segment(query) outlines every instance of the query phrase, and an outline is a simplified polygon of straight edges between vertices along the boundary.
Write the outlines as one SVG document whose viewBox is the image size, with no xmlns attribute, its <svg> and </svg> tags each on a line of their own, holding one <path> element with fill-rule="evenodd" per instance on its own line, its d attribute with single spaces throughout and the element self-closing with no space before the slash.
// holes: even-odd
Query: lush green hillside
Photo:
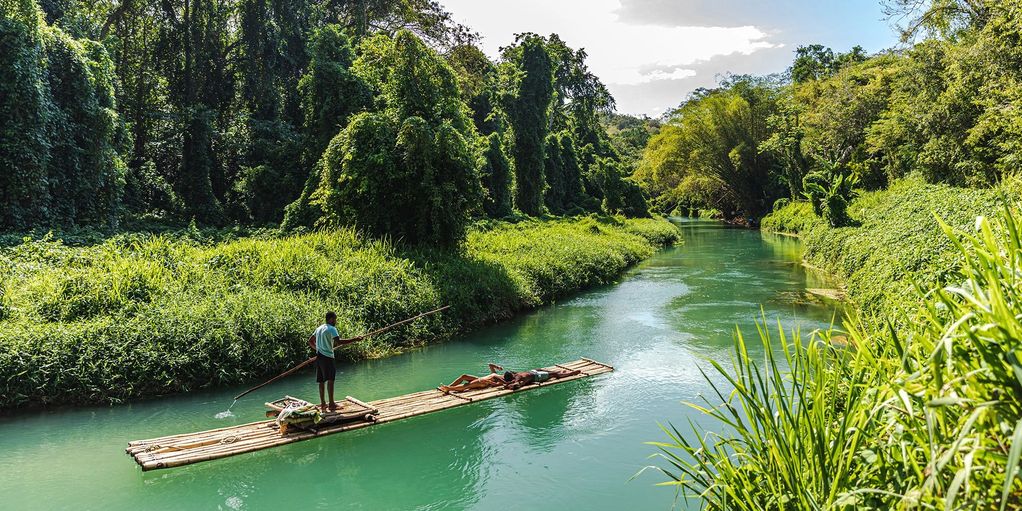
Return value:
<svg viewBox="0 0 1022 511">
<path fill-rule="evenodd" d="M 485 323 L 496 321 L 582 288 L 609 281 L 659 247 L 679 240 L 679 232 L 665 220 L 592 219 L 532 221 L 515 224 L 495 223 L 471 230 L 464 252 L 397 250 L 388 242 L 368 239 L 347 229 L 284 237 L 248 238 L 205 244 L 182 238 L 121 235 L 95 246 L 69 247 L 57 241 L 30 241 L 0 251 L 0 372 L 3 407 L 29 404 L 106 402 L 240 382 L 278 371 L 309 355 L 305 340 L 326 310 L 337 310 L 341 334 L 352 335 L 443 305 L 452 305 L 450 311 L 345 349 L 341 356 L 352 359 L 385 355 L 408 345 L 440 340 Z"/>
</svg>

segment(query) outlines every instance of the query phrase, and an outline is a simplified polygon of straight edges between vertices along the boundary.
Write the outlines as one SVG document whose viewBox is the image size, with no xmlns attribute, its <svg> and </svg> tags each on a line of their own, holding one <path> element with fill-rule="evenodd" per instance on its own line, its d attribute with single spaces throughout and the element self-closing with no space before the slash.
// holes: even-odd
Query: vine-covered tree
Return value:
<svg viewBox="0 0 1022 511">
<path fill-rule="evenodd" d="M 351 70 L 356 56 L 340 25 L 325 25 L 313 34 L 311 45 L 312 55 L 308 71 L 302 78 L 298 86 L 304 119 L 304 139 L 305 147 L 300 159 L 300 166 L 305 168 L 304 187 L 298 199 L 287 207 L 283 227 L 288 230 L 301 226 L 311 227 L 322 211 L 310 204 L 311 197 L 320 183 L 322 169 L 318 164 L 331 140 L 346 126 L 352 115 L 370 106 L 372 102 L 370 90 L 366 83 Z"/>
<path fill-rule="evenodd" d="M 386 235 L 411 244 L 423 243 L 449 247 L 458 244 L 464 237 L 470 213 L 480 206 L 482 193 L 478 171 L 477 136 L 464 104 L 460 100 L 457 80 L 452 69 L 436 52 L 428 48 L 411 32 L 401 31 L 394 38 L 392 49 L 393 70 L 382 85 L 383 102 L 386 106 L 382 112 L 357 114 L 349 124 L 331 143 L 323 160 L 323 180 L 313 200 L 322 207 L 327 225 L 354 225 L 375 235 Z"/>
<path fill-rule="evenodd" d="M 542 38 L 534 34 L 522 34 L 517 37 L 515 46 L 504 49 L 503 54 L 505 62 L 502 104 L 508 118 L 513 137 L 512 154 L 515 170 L 515 206 L 527 215 L 540 215 L 543 211 L 543 197 L 546 186 L 544 171 L 545 143 L 548 127 L 549 111 L 554 92 L 553 75 L 553 63 Z"/>
<path fill-rule="evenodd" d="M 323 188 L 327 162 L 344 163 L 324 156 L 332 142 L 360 112 L 388 116 L 394 165 L 416 165 L 417 179 L 439 183 L 425 187 L 455 206 L 450 216 L 424 217 L 430 226 L 393 223 L 398 234 L 411 241 L 434 239 L 452 245 L 465 211 L 501 217 L 511 215 L 516 205 L 532 216 L 547 212 L 600 211 L 604 196 L 590 197 L 584 191 L 603 187 L 579 183 L 599 157 L 620 160 L 598 120 L 613 107 L 613 98 L 586 66 L 586 51 L 569 48 L 558 36 L 523 35 L 495 64 L 474 43 L 477 37 L 434 0 L 163 0 L 8 0 L 3 3 L 2 107 L 5 115 L 0 196 L 4 207 L 0 227 L 109 225 L 126 216 L 221 225 L 227 222 L 313 227 L 324 214 L 322 204 L 312 202 L 313 194 Z M 408 46 L 398 48 L 399 32 L 413 35 L 432 52 L 417 65 L 408 64 Z M 552 132 L 550 160 L 558 165 L 548 182 L 543 170 L 545 141 Z M 344 147 L 372 138 L 349 133 Z M 366 117 L 357 129 L 381 131 Z M 357 223 L 351 218 L 335 217 L 336 223 Z"/>
<path fill-rule="evenodd" d="M 504 150 L 501 134 L 497 133 L 490 133 L 489 135 L 481 139 L 483 163 L 480 173 L 485 193 L 483 205 L 484 212 L 491 218 L 502 218 L 511 215 L 513 210 L 512 189 L 512 174 L 511 163 Z"/>
<path fill-rule="evenodd" d="M 295 163 L 301 160 L 303 142 L 300 130 L 302 116 L 299 107 L 298 83 L 309 59 L 306 44 L 311 21 L 311 11 L 308 1 L 282 2 L 267 0 L 239 0 L 239 28 L 237 45 L 241 57 L 237 65 L 240 79 L 242 129 L 239 129 L 238 170 L 233 170 L 228 156 L 228 174 L 234 173 L 233 197 L 229 197 L 230 206 L 242 206 L 245 211 L 234 211 L 232 216 L 261 223 L 280 222 L 284 207 L 300 194 L 308 173 L 305 165 Z"/>
<path fill-rule="evenodd" d="M 22 228 L 32 225 L 67 225 L 86 224 L 116 226 L 121 202 L 124 166 L 118 152 L 124 140 L 122 126 L 116 108 L 113 65 L 102 46 L 95 42 L 76 40 L 59 28 L 46 26 L 35 2 L 14 1 L 4 4 L 0 21 L 0 69 L 4 70 L 0 84 L 0 111 L 4 120 L 0 149 L 0 200 L 4 200 L 0 226 Z"/>
<path fill-rule="evenodd" d="M 504 129 L 504 124 L 496 104 L 498 83 L 497 68 L 478 47 L 471 45 L 460 45 L 452 50 L 447 57 L 448 61 L 458 77 L 462 100 L 467 104 L 472 112 L 472 118 L 479 132 L 485 136 Z"/>
<path fill-rule="evenodd" d="M 5 0 L 0 11 L 0 87 L 0 116 L 3 120 L 0 130 L 0 199 L 1 203 L 0 224 L 7 228 L 24 228 L 45 218 L 47 214 L 47 167 L 49 160 L 49 142 L 46 135 L 46 116 L 49 106 L 45 92 L 43 60 L 43 25 L 38 8 L 33 0 Z"/>
<path fill-rule="evenodd" d="M 311 43 L 311 56 L 309 68 L 298 85 L 304 117 L 304 126 L 308 147 L 304 159 L 313 161 L 324 152 L 331 139 L 345 126 L 352 115 L 368 107 L 371 101 L 370 93 L 365 83 L 350 70 L 356 57 L 349 41 L 340 25 L 327 25 L 315 31 Z"/>
<path fill-rule="evenodd" d="M 545 197 L 545 204 L 551 213 L 561 215 L 574 210 L 582 210 L 585 200 L 582 178 L 582 171 L 573 139 L 571 133 L 566 130 L 561 132 L 548 135 L 546 142 L 545 172 L 549 187 Z"/>
<path fill-rule="evenodd" d="M 221 200 L 226 192 L 223 162 L 214 149 L 218 136 L 217 124 L 222 114 L 227 111 L 234 96 L 234 78 L 228 67 L 228 41 L 222 36 L 230 31 L 232 7 L 230 0 L 179 0 L 163 3 L 164 24 L 160 29 L 158 60 L 167 77 L 169 98 L 175 127 L 180 135 L 181 151 L 174 183 L 185 204 L 187 214 L 203 222 L 218 223 L 224 218 Z M 213 193 L 215 184 L 219 193 Z"/>
<path fill-rule="evenodd" d="M 551 34 L 546 41 L 546 46 L 552 58 L 555 69 L 554 75 L 555 93 L 552 109 L 552 125 L 554 130 L 569 130 L 580 147 L 591 146 L 597 156 L 613 156 L 613 150 L 605 130 L 600 121 L 600 116 L 613 112 L 615 108 L 614 98 L 597 76 L 590 71 L 586 63 L 588 56 L 584 49 L 573 50 L 556 34 Z"/>
<path fill-rule="evenodd" d="M 116 226 L 120 209 L 125 167 L 119 153 L 125 141 L 123 126 L 117 113 L 114 89 L 115 76 L 113 65 L 102 45 L 89 40 L 77 41 L 58 28 L 50 28 L 46 40 L 46 66 L 51 107 L 48 113 L 50 156 L 46 181 L 49 186 L 50 220 L 58 225 L 86 224 Z"/>
</svg>

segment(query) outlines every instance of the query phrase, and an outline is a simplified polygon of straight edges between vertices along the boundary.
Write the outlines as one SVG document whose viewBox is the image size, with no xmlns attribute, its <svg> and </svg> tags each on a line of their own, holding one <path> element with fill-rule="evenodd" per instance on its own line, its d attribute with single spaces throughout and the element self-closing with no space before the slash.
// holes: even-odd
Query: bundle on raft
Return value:
<svg viewBox="0 0 1022 511">
<path fill-rule="evenodd" d="M 314 432 L 320 427 L 341 422 L 356 420 L 371 422 L 375 421 L 375 414 L 379 411 L 365 403 L 348 395 L 335 411 L 322 410 L 317 406 L 307 401 L 289 396 L 285 397 L 276 401 L 265 403 L 268 409 L 266 413 L 267 417 L 275 418 L 275 422 L 281 435 L 286 435 L 291 428 L 296 428 Z"/>
<path fill-rule="evenodd" d="M 350 396 L 340 403 L 336 412 L 321 411 L 306 401 L 288 396 L 267 404 L 269 420 L 193 433 L 175 435 L 129 442 L 126 451 L 141 467 L 143 471 L 181 466 L 260 450 L 318 437 L 390 422 L 533 389 L 557 384 L 613 371 L 613 367 L 583 357 L 576 361 L 544 368 L 548 371 L 571 370 L 581 371 L 578 375 L 526 385 L 514 390 L 497 387 L 472 390 L 459 393 L 445 393 L 435 389 L 364 403 Z"/>
</svg>

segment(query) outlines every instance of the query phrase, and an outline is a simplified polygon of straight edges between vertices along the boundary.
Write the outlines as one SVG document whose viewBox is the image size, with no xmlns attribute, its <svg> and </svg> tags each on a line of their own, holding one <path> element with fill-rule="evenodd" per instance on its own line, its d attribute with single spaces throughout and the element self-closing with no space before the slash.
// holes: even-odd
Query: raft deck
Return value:
<svg viewBox="0 0 1022 511">
<path fill-rule="evenodd" d="M 176 467 L 260 450 L 296 442 L 399 420 L 516 393 L 614 371 L 612 366 L 583 358 L 576 361 L 544 368 L 546 370 L 580 370 L 580 375 L 531 384 L 515 390 L 507 390 L 502 387 L 481 389 L 447 394 L 435 389 L 364 403 L 350 397 L 340 403 L 342 415 L 370 408 L 372 413 L 341 422 L 320 423 L 314 428 L 293 430 L 282 436 L 275 420 L 268 420 L 198 432 L 129 442 L 126 451 L 141 466 L 143 471 Z"/>
</svg>

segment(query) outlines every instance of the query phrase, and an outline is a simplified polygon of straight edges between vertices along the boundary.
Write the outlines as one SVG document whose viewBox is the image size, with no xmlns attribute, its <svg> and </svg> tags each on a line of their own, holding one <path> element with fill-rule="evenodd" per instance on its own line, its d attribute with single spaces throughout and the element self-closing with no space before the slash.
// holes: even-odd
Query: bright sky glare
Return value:
<svg viewBox="0 0 1022 511">
<path fill-rule="evenodd" d="M 883 17 L 879 0 L 818 1 L 803 0 L 440 0 L 459 20 L 481 34 L 483 51 L 495 59 L 500 48 L 513 42 L 515 33 L 533 32 L 545 35 L 557 32 L 571 47 L 587 49 L 590 68 L 607 84 L 616 99 L 619 112 L 657 116 L 679 104 L 692 89 L 716 85 L 719 76 L 727 72 L 761 74 L 784 71 L 790 64 L 796 46 L 819 43 L 843 52 L 858 43 L 871 53 L 896 45 L 897 37 Z"/>
</svg>

